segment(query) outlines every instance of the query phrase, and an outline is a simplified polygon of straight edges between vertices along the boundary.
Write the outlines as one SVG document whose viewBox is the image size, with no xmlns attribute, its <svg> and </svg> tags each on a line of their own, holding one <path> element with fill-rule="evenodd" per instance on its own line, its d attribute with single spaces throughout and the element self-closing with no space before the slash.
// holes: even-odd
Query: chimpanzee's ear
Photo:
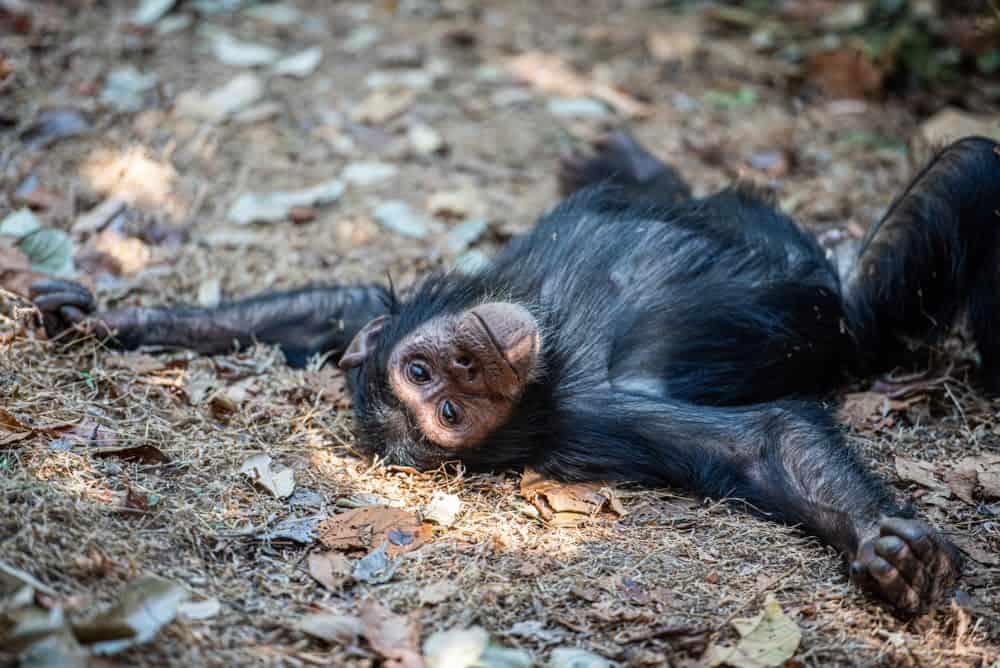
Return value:
<svg viewBox="0 0 1000 668">
<path fill-rule="evenodd" d="M 345 370 L 361 366 L 366 358 L 373 353 L 378 335 L 389 318 L 386 314 L 375 318 L 365 324 L 352 340 L 342 356 L 338 364 L 340 369 Z"/>
</svg>

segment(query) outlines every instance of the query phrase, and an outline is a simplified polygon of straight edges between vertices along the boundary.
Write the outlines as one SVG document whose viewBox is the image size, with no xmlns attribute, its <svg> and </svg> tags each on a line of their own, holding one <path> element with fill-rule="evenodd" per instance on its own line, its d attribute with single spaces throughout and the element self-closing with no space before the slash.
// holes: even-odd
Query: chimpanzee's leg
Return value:
<svg viewBox="0 0 1000 668">
<path fill-rule="evenodd" d="M 659 400 L 638 394 L 614 393 L 597 389 L 572 407 L 558 447 L 547 451 L 546 459 L 534 465 L 549 474 L 588 479 L 626 479 L 652 485 L 665 484 L 688 488 L 714 498 L 741 499 L 767 518 L 802 527 L 844 553 L 856 583 L 884 598 L 904 614 L 922 611 L 948 594 L 960 569 L 960 555 L 950 543 L 927 524 L 912 518 L 898 506 L 889 488 L 861 463 L 824 407 L 812 402 L 778 402 L 738 408 L 722 408 Z"/>
<path fill-rule="evenodd" d="M 861 371 L 874 371 L 896 362 L 903 338 L 925 337 L 949 328 L 965 307 L 983 362 L 983 378 L 988 389 L 1000 393 L 1000 231 L 1000 156 L 997 141 L 971 136 L 946 147 L 913 181 L 866 238 L 857 264 L 848 281 L 847 300 L 851 332 L 856 338 Z"/>
<path fill-rule="evenodd" d="M 602 183 L 612 184 L 623 188 L 623 198 L 633 197 L 650 200 L 655 203 L 669 206 L 689 200 L 691 196 L 690 188 L 677 171 L 652 155 L 629 134 L 623 131 L 615 131 L 595 144 L 596 152 L 592 155 L 574 153 L 563 157 L 560 165 L 559 180 L 561 193 L 566 196 L 587 186 Z"/>
<path fill-rule="evenodd" d="M 32 285 L 32 297 L 42 313 L 47 332 L 52 337 L 83 330 L 123 348 L 132 349 L 145 345 L 176 347 L 207 353 L 227 352 L 256 342 L 278 344 L 292 366 L 302 366 L 312 354 L 331 352 L 337 357 L 366 322 L 389 311 L 391 304 L 390 294 L 381 286 L 317 287 L 265 294 L 213 308 L 182 307 L 172 308 L 128 307 L 95 313 L 95 301 L 86 288 L 73 282 L 58 280 L 45 280 Z"/>
</svg>

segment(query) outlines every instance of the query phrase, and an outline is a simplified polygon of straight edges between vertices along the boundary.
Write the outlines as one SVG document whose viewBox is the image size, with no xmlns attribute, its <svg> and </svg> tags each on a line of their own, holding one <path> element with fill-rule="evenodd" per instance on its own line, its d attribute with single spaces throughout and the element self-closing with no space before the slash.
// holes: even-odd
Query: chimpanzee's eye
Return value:
<svg viewBox="0 0 1000 668">
<path fill-rule="evenodd" d="M 458 408 L 449 400 L 445 400 L 441 403 L 440 410 L 442 420 L 447 424 L 453 426 L 459 422 L 460 418 L 460 414 Z"/>
<path fill-rule="evenodd" d="M 410 362 L 407 368 L 407 374 L 409 379 L 416 384 L 425 384 L 431 380 L 431 374 L 428 368 L 423 362 Z"/>
</svg>

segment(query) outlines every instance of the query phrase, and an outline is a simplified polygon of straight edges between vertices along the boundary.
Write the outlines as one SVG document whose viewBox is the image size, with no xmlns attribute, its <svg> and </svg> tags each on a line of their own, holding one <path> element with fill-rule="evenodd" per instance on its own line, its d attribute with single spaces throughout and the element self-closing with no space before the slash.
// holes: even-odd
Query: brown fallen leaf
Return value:
<svg viewBox="0 0 1000 668">
<path fill-rule="evenodd" d="M 537 51 L 530 51 L 509 60 L 507 70 L 516 78 L 529 84 L 543 92 L 570 97 L 592 97 L 604 102 L 626 117 L 634 119 L 647 118 L 652 112 L 652 108 L 627 94 L 605 83 L 593 80 L 577 72 L 559 55 Z"/>
<path fill-rule="evenodd" d="M 333 644 L 347 645 L 355 643 L 358 637 L 362 635 L 364 628 L 361 618 L 351 615 L 341 615 L 326 613 L 316 613 L 304 617 L 297 622 L 295 627 L 307 634 Z"/>
<path fill-rule="evenodd" d="M 332 551 L 314 552 L 308 556 L 308 567 L 310 575 L 323 586 L 332 591 L 339 591 L 351 578 L 353 566 L 349 559 L 340 553 Z"/>
<path fill-rule="evenodd" d="M 107 367 L 119 369 L 126 369 L 141 375 L 154 373 L 165 369 L 169 366 L 164 359 L 159 358 L 143 353 L 122 352 L 109 357 L 104 363 Z"/>
<path fill-rule="evenodd" d="M 126 446 L 96 447 L 87 452 L 92 456 L 98 458 L 116 458 L 129 462 L 152 465 L 169 463 L 170 459 L 160 450 L 153 445 L 143 444 L 142 445 Z"/>
<path fill-rule="evenodd" d="M 952 470 L 945 474 L 945 478 L 951 491 L 959 498 L 971 505 L 976 505 L 976 492 L 986 500 L 1000 498 L 1000 455 L 982 455 L 971 457 L 966 457 L 959 461 Z"/>
<path fill-rule="evenodd" d="M 23 297 L 28 297 L 31 283 L 43 275 L 33 270 L 27 257 L 20 249 L 13 245 L 9 245 L 5 239 L 11 239 L 8 237 L 0 237 L 0 288 Z"/>
<path fill-rule="evenodd" d="M 328 365 L 316 370 L 308 370 L 303 373 L 303 382 L 308 394 L 313 396 L 317 395 L 324 401 L 339 409 L 347 409 L 351 407 L 352 401 L 346 377 L 343 372 Z"/>
<path fill-rule="evenodd" d="M 382 505 L 373 505 L 359 508 L 333 516 L 322 522 L 317 529 L 319 542 L 328 549 L 338 551 L 367 550 L 388 541 L 387 555 L 391 558 L 403 553 L 417 549 L 427 542 L 433 534 L 433 529 L 429 526 L 421 523 L 415 514 L 401 509 Z"/>
<path fill-rule="evenodd" d="M 901 480 L 916 483 L 928 489 L 946 491 L 947 489 L 937 476 L 935 466 L 929 462 L 896 456 L 894 461 L 897 474 Z"/>
<path fill-rule="evenodd" d="M 856 430 L 890 428 L 896 423 L 892 413 L 904 410 L 916 403 L 923 401 L 923 397 L 914 397 L 904 400 L 896 400 L 883 393 L 872 391 L 847 394 L 839 413 L 840 419 Z"/>
<path fill-rule="evenodd" d="M 877 63 L 873 62 L 863 50 L 852 46 L 844 46 L 836 49 L 814 53 L 808 60 L 806 68 L 807 77 L 828 95 L 838 98 L 863 98 L 881 90 L 885 72 Z"/>
<path fill-rule="evenodd" d="M 104 447 L 106 448 L 116 446 L 118 442 L 117 434 L 92 418 L 86 418 L 61 434 L 60 438 L 69 446 Z"/>
<path fill-rule="evenodd" d="M 615 493 L 603 483 L 564 483 L 546 478 L 536 471 L 528 467 L 521 478 L 520 493 L 537 508 L 543 518 L 554 526 L 574 527 L 606 508 L 617 515 L 624 515 L 625 511 Z"/>
<path fill-rule="evenodd" d="M 1000 566 L 1000 555 L 984 547 L 981 542 L 970 536 L 969 535 L 949 535 L 949 539 L 973 560 L 984 565 L 991 566 Z"/>
<path fill-rule="evenodd" d="M 78 423 L 73 421 L 46 423 L 35 423 L 24 420 L 3 408 L 0 408 L 0 428 L 10 431 L 19 432 L 27 432 L 54 435 L 73 429 Z"/>
<path fill-rule="evenodd" d="M 384 665 L 388 668 L 425 668 L 425 663 L 419 651 L 419 640 L 420 632 L 416 614 L 409 616 L 397 615 L 373 598 L 369 598 L 362 603 L 360 609 L 360 617 L 364 626 L 363 634 L 374 650 L 386 660 Z"/>
</svg>

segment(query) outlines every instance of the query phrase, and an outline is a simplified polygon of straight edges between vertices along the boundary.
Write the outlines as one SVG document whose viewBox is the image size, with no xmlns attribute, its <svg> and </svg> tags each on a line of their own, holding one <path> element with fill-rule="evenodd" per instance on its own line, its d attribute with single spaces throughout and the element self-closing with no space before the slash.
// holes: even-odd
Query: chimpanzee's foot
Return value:
<svg viewBox="0 0 1000 668">
<path fill-rule="evenodd" d="M 565 196 L 587 186 L 602 182 L 608 182 L 620 185 L 638 185 L 648 182 L 665 170 L 673 171 L 644 148 L 627 132 L 619 130 L 606 135 L 595 143 L 593 154 L 577 152 L 562 156 L 560 163 L 559 182 L 561 191 Z"/>
<path fill-rule="evenodd" d="M 923 613 L 950 594 L 961 569 L 961 555 L 954 546 L 927 524 L 917 520 L 898 518 L 887 518 L 878 525 L 878 533 L 871 535 L 863 541 L 851 566 L 852 579 L 862 588 L 883 598 L 904 615 Z"/>
</svg>

